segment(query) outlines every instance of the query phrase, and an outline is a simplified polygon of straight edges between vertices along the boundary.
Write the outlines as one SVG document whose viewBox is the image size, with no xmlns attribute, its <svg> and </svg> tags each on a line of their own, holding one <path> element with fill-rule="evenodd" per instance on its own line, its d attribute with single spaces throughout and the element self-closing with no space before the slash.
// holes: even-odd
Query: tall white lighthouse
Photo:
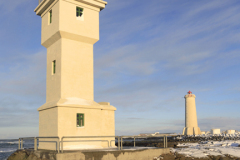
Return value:
<svg viewBox="0 0 240 160">
<path fill-rule="evenodd" d="M 186 96 L 185 94 L 185 124 L 185 128 L 183 130 L 183 135 L 197 135 L 201 134 L 200 128 L 198 126 L 197 117 L 196 108 L 195 99 L 196 97 L 190 90 Z"/>
<path fill-rule="evenodd" d="M 94 101 L 94 88 L 93 55 L 93 46 L 99 39 L 99 12 L 104 9 L 107 2 L 100 0 L 39 0 L 39 4 L 35 10 L 36 14 L 42 17 L 42 28 L 41 43 L 47 50 L 47 60 L 46 103 L 38 109 L 39 113 L 39 137 L 57 137 L 61 138 L 64 136 L 115 136 L 115 122 L 114 117 L 116 108 L 112 106 L 107 102 L 102 102 L 98 103 Z M 105 140 L 87 139 L 87 143 L 79 142 L 67 142 L 63 144 L 63 149 L 84 148 L 99 148 L 108 146 L 107 140 L 111 141 L 113 139 L 103 139 Z M 57 144 L 40 142 L 39 149 L 55 149 Z"/>
</svg>

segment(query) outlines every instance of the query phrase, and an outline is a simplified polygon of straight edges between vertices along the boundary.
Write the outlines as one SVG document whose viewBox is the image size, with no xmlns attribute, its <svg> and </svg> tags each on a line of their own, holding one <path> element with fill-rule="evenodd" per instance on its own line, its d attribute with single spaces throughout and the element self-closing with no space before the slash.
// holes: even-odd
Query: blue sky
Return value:
<svg viewBox="0 0 240 160">
<path fill-rule="evenodd" d="M 117 108 L 116 115 L 116 135 L 126 135 L 155 132 L 182 132 L 185 116 L 185 106 L 184 95 L 190 90 L 195 94 L 199 127 L 205 131 L 215 128 L 240 130 L 240 62 L 240 22 L 240 2 L 236 0 L 203 0 L 199 1 L 185 0 L 153 0 L 149 1 L 143 0 L 108 0 L 108 5 L 100 14 L 100 41 L 94 45 L 95 77 L 95 102 L 108 101 Z M 9 0 L 0 2 L 0 55 L 0 139 L 7 138 L 17 138 L 23 136 L 38 136 L 38 115 L 37 108 L 45 103 L 46 80 L 46 49 L 40 45 L 41 35 L 41 19 L 33 11 L 38 4 L 38 0 Z"/>
</svg>

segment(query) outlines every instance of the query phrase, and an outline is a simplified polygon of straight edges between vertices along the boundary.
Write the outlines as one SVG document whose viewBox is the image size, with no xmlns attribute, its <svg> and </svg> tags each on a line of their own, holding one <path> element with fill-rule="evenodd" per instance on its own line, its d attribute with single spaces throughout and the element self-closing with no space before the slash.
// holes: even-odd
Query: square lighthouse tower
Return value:
<svg viewBox="0 0 240 160">
<path fill-rule="evenodd" d="M 93 46 L 99 39 L 99 12 L 104 9 L 107 2 L 100 0 L 39 0 L 39 4 L 35 10 L 36 14 L 42 17 L 41 44 L 47 48 L 47 58 L 46 103 L 38 109 L 39 113 L 39 137 L 45 137 L 56 136 L 60 137 L 67 136 L 115 136 L 115 119 L 114 117 L 116 108 L 112 106 L 107 102 L 102 102 L 98 103 L 94 101 L 94 84 L 93 61 Z M 64 149 L 81 148 L 99 148 L 108 146 L 106 143 L 93 141 L 86 143 L 64 143 Z M 39 149 L 55 149 L 55 145 L 48 143 L 39 143 Z"/>
</svg>

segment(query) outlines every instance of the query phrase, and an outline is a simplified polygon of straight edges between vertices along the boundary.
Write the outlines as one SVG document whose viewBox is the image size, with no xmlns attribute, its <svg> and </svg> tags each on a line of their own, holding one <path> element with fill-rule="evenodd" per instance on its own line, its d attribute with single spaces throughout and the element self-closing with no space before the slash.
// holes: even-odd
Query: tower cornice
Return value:
<svg viewBox="0 0 240 160">
<path fill-rule="evenodd" d="M 193 94 L 188 94 L 183 97 L 185 98 L 195 98 L 197 97 Z"/>
<path fill-rule="evenodd" d="M 104 6 L 107 5 L 107 2 L 102 0 L 69 0 L 67 1 L 71 1 L 75 2 L 74 1 L 83 3 L 84 4 L 90 5 L 90 6 L 98 8 L 101 10 L 102 10 L 106 7 Z M 39 5 L 35 8 L 34 12 L 35 11 L 37 15 L 41 16 L 48 7 L 54 2 L 60 1 L 58 0 L 40 0 L 39 3 Z M 67 0 L 63 0 L 61 1 L 65 1 Z"/>
<path fill-rule="evenodd" d="M 35 11 L 37 15 L 41 16 L 41 14 L 55 1 L 59 1 L 57 0 L 42 0 L 38 1 L 40 2 L 38 6 L 35 8 L 34 13 Z"/>
<path fill-rule="evenodd" d="M 105 7 L 106 4 L 107 6 L 107 2 L 102 0 L 74 0 L 76 1 L 91 5 L 92 6 L 94 6 L 100 8 L 100 10 L 104 9 Z"/>
</svg>

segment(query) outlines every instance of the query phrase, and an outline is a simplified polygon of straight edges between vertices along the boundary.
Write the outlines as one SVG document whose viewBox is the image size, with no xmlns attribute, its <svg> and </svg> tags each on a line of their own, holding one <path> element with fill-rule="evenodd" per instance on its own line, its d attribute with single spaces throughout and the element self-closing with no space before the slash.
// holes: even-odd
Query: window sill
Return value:
<svg viewBox="0 0 240 160">
<path fill-rule="evenodd" d="M 84 125 L 83 127 L 77 126 L 77 128 L 84 128 Z"/>
<path fill-rule="evenodd" d="M 80 21 L 84 21 L 84 17 L 82 15 L 81 17 L 79 16 L 75 18 Z"/>
</svg>

